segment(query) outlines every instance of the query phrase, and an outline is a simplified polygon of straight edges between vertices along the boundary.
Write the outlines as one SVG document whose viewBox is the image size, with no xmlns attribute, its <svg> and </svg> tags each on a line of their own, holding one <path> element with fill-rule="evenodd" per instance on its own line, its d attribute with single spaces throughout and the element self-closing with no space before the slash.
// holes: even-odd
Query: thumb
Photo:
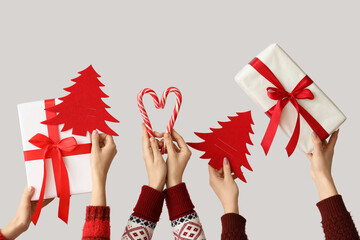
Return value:
<svg viewBox="0 0 360 240">
<path fill-rule="evenodd" d="M 168 155 L 172 155 L 176 152 L 175 151 L 173 144 L 172 139 L 169 133 L 165 133 L 164 135 L 164 139 L 165 145 L 166 146 Z"/>
<path fill-rule="evenodd" d="M 231 171 L 231 167 L 228 159 L 226 158 L 224 158 L 223 167 L 224 174 L 224 178 L 225 180 L 229 179 L 233 179 L 232 176 Z"/>
<path fill-rule="evenodd" d="M 31 200 L 33 196 L 35 191 L 34 187 L 31 186 L 27 186 L 25 189 L 23 194 L 21 200 L 23 203 L 30 203 Z"/>
<path fill-rule="evenodd" d="M 91 152 L 95 152 L 94 153 L 99 151 L 100 150 L 99 135 L 98 131 L 96 130 L 95 129 L 92 133 L 92 148 Z"/>
</svg>

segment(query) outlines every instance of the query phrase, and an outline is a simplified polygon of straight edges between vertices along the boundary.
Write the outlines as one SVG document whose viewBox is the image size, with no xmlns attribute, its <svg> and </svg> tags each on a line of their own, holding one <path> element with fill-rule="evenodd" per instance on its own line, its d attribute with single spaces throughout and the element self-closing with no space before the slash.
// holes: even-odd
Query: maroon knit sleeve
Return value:
<svg viewBox="0 0 360 240">
<path fill-rule="evenodd" d="M 165 194 L 154 189 L 148 186 L 143 186 L 142 189 L 141 193 L 132 215 L 151 222 L 156 224 L 159 220 L 162 211 L 163 203 L 165 198 Z"/>
<path fill-rule="evenodd" d="M 195 212 L 194 210 L 194 206 L 192 202 L 186 187 L 185 183 L 181 183 L 165 190 L 166 198 L 166 202 L 169 214 L 169 217 L 171 221 L 190 214 Z"/>
<path fill-rule="evenodd" d="M 223 215 L 221 219 L 222 223 L 222 230 L 221 239 L 224 240 L 248 240 L 245 230 L 246 219 L 241 216 L 241 215 L 233 213 L 229 213 L 224 215 Z"/>
<path fill-rule="evenodd" d="M 341 195 L 336 195 L 331 197 L 330 197 L 321 201 L 317 203 L 317 207 L 318 207 L 322 217 L 322 222 L 323 228 L 325 235 L 325 240 L 359 240 L 359 235 L 357 231 L 354 223 L 350 214 L 347 210 L 342 198 Z"/>
<path fill-rule="evenodd" d="M 105 240 L 109 240 L 110 238 L 110 208 L 108 207 L 92 206 L 88 206 L 86 210 L 86 219 L 83 230 L 83 235 L 82 240 L 98 240 L 100 239 Z"/>
<path fill-rule="evenodd" d="M 0 231 L 0 240 L 7 240 L 2 234 L 0 229 Z"/>
</svg>

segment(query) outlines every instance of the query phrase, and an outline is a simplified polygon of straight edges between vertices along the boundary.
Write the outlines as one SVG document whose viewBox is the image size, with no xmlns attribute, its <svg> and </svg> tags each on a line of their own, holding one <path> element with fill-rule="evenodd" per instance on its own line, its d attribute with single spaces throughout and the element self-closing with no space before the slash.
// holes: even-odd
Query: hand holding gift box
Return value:
<svg viewBox="0 0 360 240">
<path fill-rule="evenodd" d="M 275 135 L 278 125 L 291 137 L 286 149 L 289 156 L 293 153 L 297 144 L 306 153 L 312 152 L 313 148 L 310 134 L 314 131 L 323 141 L 342 124 L 347 119 L 344 115 L 337 107 L 321 90 L 297 65 L 277 44 L 272 44 L 262 52 L 238 73 L 235 78 L 236 81 L 248 95 L 264 109 L 266 113 L 271 119 L 261 144 L 266 154 L 267 154 Z"/>
</svg>

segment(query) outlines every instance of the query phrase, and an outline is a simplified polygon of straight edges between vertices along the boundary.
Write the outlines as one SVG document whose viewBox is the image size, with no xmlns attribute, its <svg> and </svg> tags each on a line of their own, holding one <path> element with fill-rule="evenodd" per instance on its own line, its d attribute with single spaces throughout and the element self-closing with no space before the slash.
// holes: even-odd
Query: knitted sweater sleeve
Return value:
<svg viewBox="0 0 360 240">
<path fill-rule="evenodd" d="M 319 202 L 317 206 L 321 214 L 322 220 L 322 224 L 325 235 L 325 240 L 358 240 L 360 239 L 354 223 L 350 214 L 347 210 L 343 201 L 341 195 L 337 195 L 330 197 Z"/>
<path fill-rule="evenodd" d="M 100 239 L 105 240 L 109 240 L 110 238 L 110 208 L 108 207 L 92 206 L 88 206 L 86 210 L 86 218 L 83 230 L 83 233 L 82 240 L 98 240 Z"/>
<path fill-rule="evenodd" d="M 194 206 L 191 200 L 185 184 L 186 183 L 182 183 L 165 190 L 166 196 L 166 202 L 168 210 L 172 228 L 175 239 L 204 240 L 206 239 L 198 214 L 194 210 Z"/>
<path fill-rule="evenodd" d="M 245 230 L 246 219 L 241 216 L 241 215 L 233 213 L 229 213 L 224 215 L 223 215 L 221 219 L 222 223 L 222 230 L 221 239 L 224 240 L 248 240 Z"/>
<path fill-rule="evenodd" d="M 0 240 L 7 240 L 2 234 L 0 229 L 0 231 Z"/>
<path fill-rule="evenodd" d="M 165 198 L 165 194 L 147 186 L 143 186 L 140 196 L 132 214 L 131 214 L 126 227 L 123 235 L 122 240 L 144 239 L 151 240 L 156 224 L 159 220 L 162 210 L 163 203 Z"/>
</svg>

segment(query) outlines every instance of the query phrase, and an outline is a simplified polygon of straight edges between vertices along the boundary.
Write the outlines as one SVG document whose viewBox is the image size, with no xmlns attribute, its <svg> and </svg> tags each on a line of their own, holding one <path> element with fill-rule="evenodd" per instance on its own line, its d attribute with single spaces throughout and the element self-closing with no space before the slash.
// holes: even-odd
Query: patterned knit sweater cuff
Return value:
<svg viewBox="0 0 360 240">
<path fill-rule="evenodd" d="M 229 214 L 225 214 L 221 217 L 222 225 L 222 233 L 229 232 L 240 234 L 245 234 L 245 229 L 246 219 L 241 216 L 241 215 L 234 213 L 227 213 Z"/>
<path fill-rule="evenodd" d="M 88 206 L 86 210 L 86 221 L 83 230 L 83 238 L 81 239 L 95 239 L 100 236 L 104 239 L 110 239 L 110 208 L 108 207 L 96 206 Z"/>
<path fill-rule="evenodd" d="M 1 230 L 0 228 L 0 230 L 0 240 L 8 240 L 2 235 Z"/>
<path fill-rule="evenodd" d="M 187 189 L 185 183 L 181 183 L 165 190 L 166 198 L 166 202 L 169 214 L 169 217 L 171 221 L 192 213 L 194 212 L 194 206 L 191 200 Z"/>
<path fill-rule="evenodd" d="M 321 214 L 323 220 L 324 219 L 328 219 L 335 216 L 340 215 L 348 214 L 348 212 L 344 203 L 341 195 L 336 195 L 331 197 L 330 197 L 321 201 L 317 203 L 317 206 Z"/>
<path fill-rule="evenodd" d="M 134 213 L 132 215 L 146 220 L 151 222 L 156 223 L 158 222 L 162 211 L 163 203 L 165 198 L 165 194 L 152 188 L 148 186 L 143 186 L 142 189 L 140 196 L 136 205 L 134 209 Z"/>
</svg>

